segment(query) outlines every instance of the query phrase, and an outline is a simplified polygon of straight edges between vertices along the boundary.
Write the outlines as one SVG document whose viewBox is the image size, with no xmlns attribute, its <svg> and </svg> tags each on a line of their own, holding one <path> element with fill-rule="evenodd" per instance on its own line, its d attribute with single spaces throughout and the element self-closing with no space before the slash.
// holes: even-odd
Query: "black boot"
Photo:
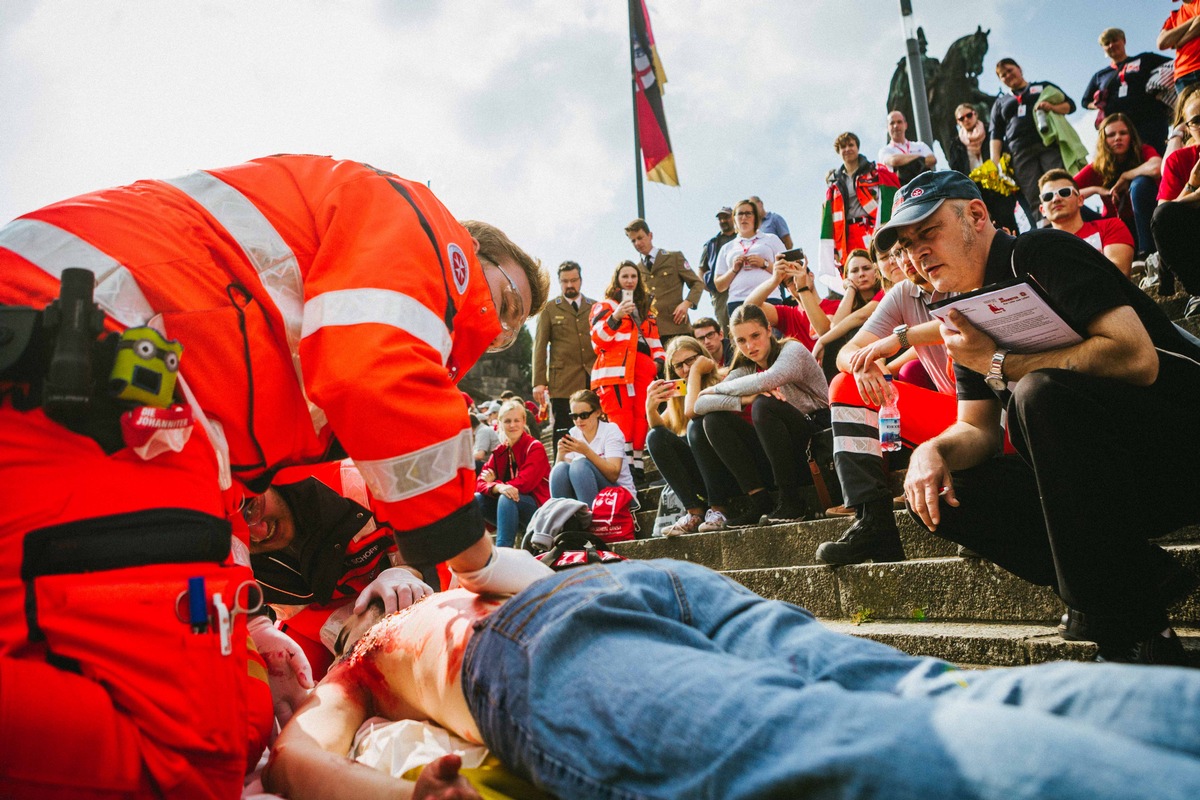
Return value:
<svg viewBox="0 0 1200 800">
<path fill-rule="evenodd" d="M 857 506 L 858 518 L 837 541 L 821 543 L 816 552 L 816 560 L 825 564 L 844 565 L 871 562 L 892 562 L 905 560 L 905 554 L 899 536 L 891 506 L 891 498 Z"/>
<path fill-rule="evenodd" d="M 759 524 L 763 515 L 769 512 L 771 508 L 770 494 L 766 490 L 748 495 L 748 508 L 741 513 L 727 518 L 727 527 L 745 527 Z"/>
</svg>

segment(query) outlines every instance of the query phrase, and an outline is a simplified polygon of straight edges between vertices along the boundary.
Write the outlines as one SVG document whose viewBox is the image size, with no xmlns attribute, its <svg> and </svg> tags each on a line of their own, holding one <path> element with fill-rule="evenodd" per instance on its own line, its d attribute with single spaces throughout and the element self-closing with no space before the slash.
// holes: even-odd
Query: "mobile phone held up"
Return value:
<svg viewBox="0 0 1200 800">
<path fill-rule="evenodd" d="M 796 248 L 787 250 L 780 254 L 784 260 L 791 262 L 801 262 L 804 258 L 804 252 L 802 248 Z"/>
<path fill-rule="evenodd" d="M 631 302 L 633 299 L 634 290 L 622 289 L 622 302 Z"/>
</svg>

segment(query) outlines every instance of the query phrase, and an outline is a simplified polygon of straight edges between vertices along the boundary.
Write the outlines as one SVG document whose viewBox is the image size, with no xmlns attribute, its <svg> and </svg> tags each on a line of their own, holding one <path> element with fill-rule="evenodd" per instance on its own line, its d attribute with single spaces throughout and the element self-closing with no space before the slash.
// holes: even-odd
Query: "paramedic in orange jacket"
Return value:
<svg viewBox="0 0 1200 800">
<path fill-rule="evenodd" d="M 0 387 L 0 784 L 8 796 L 232 797 L 238 794 L 249 753 L 246 726 L 269 721 L 269 706 L 247 678 L 246 615 L 233 615 L 231 634 L 221 638 L 187 613 L 193 595 L 219 619 L 216 597 L 249 602 L 245 524 L 235 512 L 247 492 L 262 492 L 280 466 L 322 460 L 339 447 L 354 458 L 408 562 L 448 560 L 464 584 L 486 591 L 515 591 L 548 571 L 515 550 L 495 555 L 475 506 L 470 427 L 454 381 L 488 348 L 511 343 L 525 319 L 544 303 L 547 281 L 536 263 L 491 225 L 458 222 L 425 187 L 359 163 L 312 156 L 274 156 L 235 166 L 87 194 L 32 212 L 0 229 L 0 303 L 43 308 L 56 297 L 65 268 L 90 269 L 107 331 L 149 325 L 183 346 L 178 399 L 195 417 L 190 439 L 148 459 L 97 431 L 116 431 L 116 420 L 90 413 L 88 436 L 52 420 L 35 401 L 46 371 L 41 363 Z M 204 578 L 203 591 L 188 592 L 190 578 Z M 107 385 L 104 363 L 97 383 Z"/>
<path fill-rule="evenodd" d="M 619 426 L 625 436 L 627 456 L 631 458 L 634 480 L 640 481 L 643 474 L 643 450 L 648 430 L 645 406 L 646 387 L 657 377 L 665 360 L 653 307 L 653 298 L 647 294 L 640 269 L 632 261 L 624 261 L 616 269 L 603 299 L 594 304 L 591 315 L 592 343 L 597 356 L 591 373 L 591 387 L 599 397 L 602 409 L 609 420 Z"/>
</svg>

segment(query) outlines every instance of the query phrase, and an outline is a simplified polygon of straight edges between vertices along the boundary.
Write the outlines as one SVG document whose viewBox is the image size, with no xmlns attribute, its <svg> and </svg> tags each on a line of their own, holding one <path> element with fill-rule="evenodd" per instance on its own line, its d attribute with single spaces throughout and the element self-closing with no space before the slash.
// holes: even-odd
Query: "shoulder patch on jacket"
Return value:
<svg viewBox="0 0 1200 800">
<path fill-rule="evenodd" d="M 447 245 L 447 255 L 456 289 L 460 295 L 464 293 L 468 284 L 470 275 L 467 257 L 462 249 L 457 243 L 452 242 Z"/>
</svg>

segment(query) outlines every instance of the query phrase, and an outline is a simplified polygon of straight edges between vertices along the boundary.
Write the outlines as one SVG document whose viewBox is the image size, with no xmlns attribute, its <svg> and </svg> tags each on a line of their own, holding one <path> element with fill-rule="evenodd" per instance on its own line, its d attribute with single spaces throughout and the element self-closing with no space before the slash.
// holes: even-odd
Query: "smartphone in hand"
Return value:
<svg viewBox="0 0 1200 800">
<path fill-rule="evenodd" d="M 634 293 L 633 290 L 623 289 L 622 292 L 622 302 L 632 302 Z"/>
<path fill-rule="evenodd" d="M 780 254 L 785 261 L 794 262 L 801 262 L 804 258 L 804 252 L 802 248 L 795 248 L 793 249 L 787 250 Z"/>
</svg>

